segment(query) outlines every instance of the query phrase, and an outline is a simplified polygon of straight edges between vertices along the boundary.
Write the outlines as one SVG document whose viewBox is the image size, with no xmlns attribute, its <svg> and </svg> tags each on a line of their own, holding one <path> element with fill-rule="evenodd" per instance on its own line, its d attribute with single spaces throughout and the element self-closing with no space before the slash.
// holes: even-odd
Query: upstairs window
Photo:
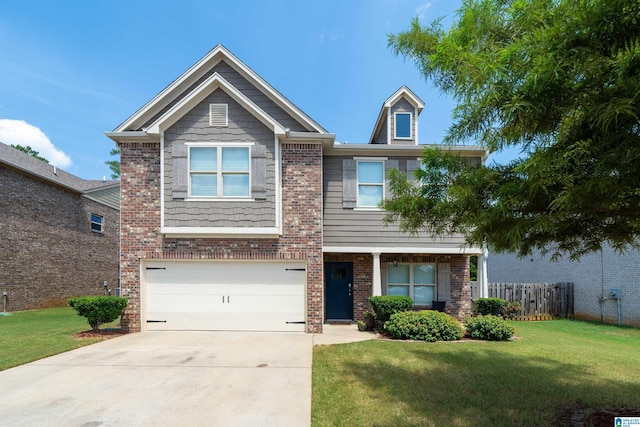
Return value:
<svg viewBox="0 0 640 427">
<path fill-rule="evenodd" d="M 412 119 L 412 113 L 395 113 L 394 116 L 395 128 L 395 132 L 394 137 L 397 139 L 411 139 L 412 137 L 411 125 Z"/>
<path fill-rule="evenodd" d="M 377 208 L 379 204 L 383 199 L 384 191 L 384 161 L 359 160 L 357 163 L 357 206 L 362 207 Z"/>
<path fill-rule="evenodd" d="M 197 147 L 192 145 L 189 149 L 189 193 L 191 197 L 214 198 L 246 198 L 250 196 L 250 146 L 207 146 Z"/>
<path fill-rule="evenodd" d="M 91 231 L 102 233 L 103 231 L 103 216 L 98 215 L 92 213 L 91 216 L 90 225 Z"/>
</svg>

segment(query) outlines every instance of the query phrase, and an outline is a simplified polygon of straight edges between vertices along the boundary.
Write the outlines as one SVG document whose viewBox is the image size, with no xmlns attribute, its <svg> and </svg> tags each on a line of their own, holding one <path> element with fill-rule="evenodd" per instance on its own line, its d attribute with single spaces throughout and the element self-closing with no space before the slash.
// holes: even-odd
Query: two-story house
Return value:
<svg viewBox="0 0 640 427">
<path fill-rule="evenodd" d="M 68 298 L 87 295 L 102 295 L 118 287 L 119 249 L 119 181 L 101 180 L 84 180 L 8 145 L 0 142 L 0 272 L 1 310 L 16 311 L 65 306 Z"/>
<path fill-rule="evenodd" d="M 361 320 L 373 294 L 411 295 L 418 307 L 431 307 L 433 300 L 446 300 L 449 313 L 463 319 L 470 311 L 469 254 L 481 255 L 481 249 L 464 247 L 461 235 L 440 239 L 404 235 L 394 226 L 384 226 L 378 205 L 388 192 L 387 177 L 393 167 L 410 174 L 421 165 L 417 118 L 425 104 L 405 86 L 385 100 L 368 144 L 338 144 L 335 137 L 303 112 L 220 44 L 108 135 L 121 149 L 121 293 L 130 300 L 122 325 L 130 330 L 249 330 L 322 332 L 323 322 Z M 482 162 L 486 152 L 480 147 L 455 147 L 457 153 Z"/>
</svg>

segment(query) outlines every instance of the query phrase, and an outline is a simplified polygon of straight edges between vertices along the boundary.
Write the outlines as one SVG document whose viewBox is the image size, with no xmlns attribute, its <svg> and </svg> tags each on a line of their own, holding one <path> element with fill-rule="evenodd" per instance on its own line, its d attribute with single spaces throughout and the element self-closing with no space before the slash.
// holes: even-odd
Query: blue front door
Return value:
<svg viewBox="0 0 640 427">
<path fill-rule="evenodd" d="M 325 320 L 353 320 L 353 264 L 350 262 L 327 262 L 325 265 L 325 272 L 326 298 L 325 307 L 326 311 L 325 316 Z"/>
</svg>

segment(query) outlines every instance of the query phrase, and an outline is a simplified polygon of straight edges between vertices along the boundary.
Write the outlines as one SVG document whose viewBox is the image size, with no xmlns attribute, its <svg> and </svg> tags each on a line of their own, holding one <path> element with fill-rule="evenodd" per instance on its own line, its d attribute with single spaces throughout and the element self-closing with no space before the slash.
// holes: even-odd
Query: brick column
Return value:
<svg viewBox="0 0 640 427">
<path fill-rule="evenodd" d="M 451 266 L 450 281 L 450 304 L 449 313 L 460 321 L 462 321 L 471 314 L 471 297 L 469 256 L 456 255 L 451 257 L 450 266 Z"/>
<path fill-rule="evenodd" d="M 131 332 L 137 332 L 141 330 L 140 317 L 141 313 L 140 298 L 140 262 L 143 253 L 161 251 L 162 243 L 162 237 L 160 233 L 160 155 L 159 144 L 151 143 L 121 143 L 121 248 L 120 259 L 122 296 L 128 298 L 129 302 L 121 320 L 122 329 Z"/>
<path fill-rule="evenodd" d="M 322 230 L 322 146 L 318 144 L 292 143 L 283 143 L 282 148 L 282 197 L 283 233 L 281 241 L 284 250 L 294 255 L 299 254 L 307 261 L 307 310 L 306 329 L 307 333 L 322 333 L 323 315 L 323 266 L 322 243 L 323 239 Z"/>
</svg>

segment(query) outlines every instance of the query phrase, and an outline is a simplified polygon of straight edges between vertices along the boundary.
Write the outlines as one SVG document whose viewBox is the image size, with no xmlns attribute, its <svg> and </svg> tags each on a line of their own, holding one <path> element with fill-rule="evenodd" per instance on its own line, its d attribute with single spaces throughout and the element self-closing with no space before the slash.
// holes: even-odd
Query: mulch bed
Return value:
<svg viewBox="0 0 640 427">
<path fill-rule="evenodd" d="M 104 329 L 97 332 L 90 330 L 74 334 L 73 335 L 74 338 L 79 339 L 98 338 L 102 340 L 113 338 L 128 334 L 120 329 Z"/>
<path fill-rule="evenodd" d="M 573 427 L 610 427 L 614 426 L 615 418 L 620 417 L 633 417 L 640 418 L 640 409 L 628 408 L 574 408 L 576 407 L 565 410 L 558 420 L 558 425 Z"/>
</svg>

